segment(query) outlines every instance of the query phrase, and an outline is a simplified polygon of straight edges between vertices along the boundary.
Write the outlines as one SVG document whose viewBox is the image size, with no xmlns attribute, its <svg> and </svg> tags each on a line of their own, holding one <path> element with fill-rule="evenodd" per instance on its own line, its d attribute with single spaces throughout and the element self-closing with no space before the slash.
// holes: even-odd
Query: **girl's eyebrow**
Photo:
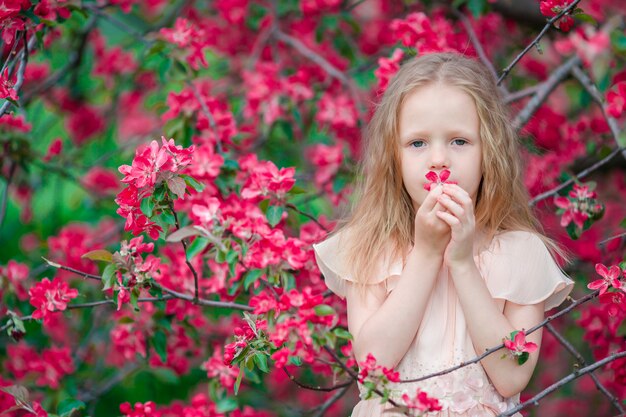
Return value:
<svg viewBox="0 0 626 417">
<path fill-rule="evenodd" d="M 427 132 L 416 130 L 418 131 L 412 131 L 408 133 L 400 138 L 403 142 L 415 139 L 421 139 L 428 138 L 432 135 L 425 133 Z M 449 136 L 469 138 L 473 138 L 474 134 L 468 131 L 465 131 L 461 129 L 454 129 L 444 133 Z"/>
</svg>

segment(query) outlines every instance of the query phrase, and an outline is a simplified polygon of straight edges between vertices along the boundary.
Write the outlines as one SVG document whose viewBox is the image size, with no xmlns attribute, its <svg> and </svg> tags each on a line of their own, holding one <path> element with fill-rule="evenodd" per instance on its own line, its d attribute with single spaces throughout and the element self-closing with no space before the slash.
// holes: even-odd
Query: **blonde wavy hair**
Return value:
<svg viewBox="0 0 626 417">
<path fill-rule="evenodd" d="M 333 234 L 345 230 L 347 239 L 342 239 L 342 252 L 350 275 L 364 290 L 383 255 L 395 258 L 401 255 L 404 262 L 413 242 L 415 210 L 402 180 L 399 150 L 399 113 L 408 95 L 418 87 L 434 83 L 442 83 L 459 88 L 473 98 L 480 122 L 479 127 L 482 143 L 482 158 L 483 176 L 478 192 L 475 210 L 476 228 L 483 231 L 488 243 L 499 233 L 506 231 L 528 231 L 538 235 L 553 255 L 557 254 L 567 261 L 568 257 L 554 241 L 544 235 L 541 225 L 528 205 L 529 195 L 522 181 L 522 167 L 518 149 L 519 140 L 512 126 L 510 116 L 492 76 L 485 66 L 476 60 L 452 53 L 434 53 L 415 58 L 403 64 L 386 89 L 365 132 L 365 142 L 357 173 L 353 202 L 348 216 L 338 221 L 338 226 Z"/>
</svg>

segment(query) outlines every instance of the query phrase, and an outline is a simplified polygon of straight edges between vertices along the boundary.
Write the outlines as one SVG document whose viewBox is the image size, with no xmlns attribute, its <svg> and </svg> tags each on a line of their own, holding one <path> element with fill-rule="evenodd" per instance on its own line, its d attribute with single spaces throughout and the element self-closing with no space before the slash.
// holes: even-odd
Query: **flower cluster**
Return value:
<svg viewBox="0 0 626 417">
<path fill-rule="evenodd" d="M 505 346 L 509 351 L 513 358 L 517 358 L 518 364 L 522 365 L 529 359 L 529 354 L 537 350 L 538 346 L 532 342 L 526 342 L 526 335 L 524 331 L 515 331 L 511 333 L 510 338 L 502 339 Z"/>
<path fill-rule="evenodd" d="M 8 281 L 8 288 L 16 295 L 19 300 L 26 300 L 28 296 L 25 285 L 29 274 L 29 269 L 27 265 L 18 263 L 11 259 L 5 267 L 0 266 L 0 300 L 2 297 L 3 289 L 7 287 L 3 282 L 4 278 Z M 0 306 L 0 314 L 4 308 Z"/>
<path fill-rule="evenodd" d="M 429 397 L 427 393 L 418 389 L 417 390 L 416 395 L 412 398 L 406 393 L 402 395 L 402 399 L 405 404 L 408 408 L 413 410 L 417 410 L 424 413 L 434 411 L 439 411 L 443 408 L 438 399 L 431 397 Z"/>
<path fill-rule="evenodd" d="M 47 278 L 45 278 L 29 290 L 30 302 L 36 309 L 31 316 L 36 319 L 43 319 L 44 323 L 48 323 L 50 319 L 50 314 L 55 311 L 62 311 L 66 309 L 69 301 L 78 296 L 78 290 L 69 288 L 68 284 L 57 277 L 52 282 Z"/>
<path fill-rule="evenodd" d="M 233 331 L 235 337 L 235 341 L 225 346 L 224 349 L 223 361 L 225 365 L 231 366 L 233 360 L 241 355 L 246 349 L 249 343 L 263 335 L 261 333 L 267 330 L 267 321 L 258 319 L 253 321 L 247 317 L 246 318 L 245 322 L 240 326 L 235 327 Z"/>
<path fill-rule="evenodd" d="M 123 165 L 118 169 L 125 176 L 121 181 L 129 185 L 117 195 L 116 202 L 119 206 L 117 213 L 126 218 L 125 231 L 131 231 L 135 235 L 146 231 L 152 239 L 158 239 L 162 228 L 150 220 L 141 210 L 140 206 L 142 200 L 151 196 L 156 186 L 163 183 L 179 198 L 184 198 L 186 187 L 184 179 L 180 177 L 181 171 L 191 163 L 194 146 L 187 148 L 176 146 L 173 139 L 167 140 L 162 136 L 162 147 L 154 140 L 148 145 L 140 146 L 137 150 L 131 165 Z"/>
<path fill-rule="evenodd" d="M 35 376 L 35 383 L 40 386 L 55 389 L 59 387 L 63 377 L 73 373 L 75 369 L 70 349 L 67 347 L 60 348 L 56 347 L 45 348 L 39 355 L 34 347 L 30 346 L 25 343 L 7 344 L 7 355 L 10 359 L 3 364 L 3 368 L 12 373 L 16 380 L 19 381 L 26 377 Z"/>
<path fill-rule="evenodd" d="M 374 394 L 386 397 L 390 396 L 391 392 L 390 384 L 400 382 L 400 377 L 399 372 L 390 369 L 377 364 L 376 358 L 369 352 L 364 362 L 363 361 L 358 363 L 359 371 L 358 376 L 358 380 L 365 390 L 366 391 L 361 391 L 361 399 L 366 400 L 373 398 Z M 374 392 L 378 390 L 378 394 Z"/>
<path fill-rule="evenodd" d="M 573 189 L 569 192 L 567 197 L 561 196 L 554 199 L 555 205 L 559 208 L 558 213 L 562 214 L 560 225 L 563 227 L 567 227 L 571 237 L 575 239 L 579 237 L 580 233 L 588 228 L 592 222 L 602 217 L 604 209 L 603 205 L 596 200 L 597 194 L 592 190 L 595 185 L 594 183 L 585 185 L 574 184 Z M 569 226 L 573 223 L 572 227 Z"/>
<path fill-rule="evenodd" d="M 621 312 L 626 313 L 626 284 L 620 278 L 621 273 L 626 277 L 626 269 L 622 271 L 618 265 L 612 265 L 609 270 L 604 264 L 599 263 L 594 266 L 596 271 L 602 278 L 589 283 L 587 287 L 593 290 L 599 290 L 599 299 L 601 303 L 607 307 L 609 316 L 615 317 Z M 612 287 L 616 291 L 609 291 Z"/>
<path fill-rule="evenodd" d="M 403 50 L 397 47 L 393 52 L 390 58 L 380 57 L 378 60 L 379 67 L 375 70 L 375 75 L 378 80 L 378 94 L 382 94 L 386 89 L 391 79 L 399 70 L 401 61 L 404 56 Z"/>
<path fill-rule="evenodd" d="M 607 102 L 607 111 L 612 117 L 617 118 L 621 117 L 626 110 L 626 80 L 618 83 L 614 86 L 618 91 L 609 91 L 606 98 Z"/>
<path fill-rule="evenodd" d="M 571 0 L 542 0 L 540 4 L 540 10 L 543 15 L 549 18 L 551 18 L 559 14 L 567 7 Z M 572 18 L 567 14 L 562 16 L 558 21 L 554 23 L 556 27 L 564 32 L 568 32 L 572 27 L 574 22 Z"/>
<path fill-rule="evenodd" d="M 112 255 L 113 262 L 106 267 L 103 280 L 105 285 L 104 290 L 111 288 L 117 291 L 117 310 L 119 311 L 122 305 L 131 301 L 131 292 L 138 296 L 141 288 L 149 285 L 149 281 L 159 268 L 161 264 L 159 258 L 149 254 L 144 260 L 141 253 L 150 253 L 154 248 L 154 243 L 143 243 L 143 236 L 139 236 L 130 240 L 130 242 L 122 241 L 120 250 Z"/>
<path fill-rule="evenodd" d="M 222 350 L 219 346 L 215 346 L 213 355 L 201 365 L 201 368 L 207 371 L 207 376 L 209 379 L 218 378 L 220 386 L 230 390 L 234 387 L 236 379 L 239 371 L 230 365 L 226 365 L 222 351 Z"/>
<path fill-rule="evenodd" d="M 145 403 L 138 402 L 134 404 L 134 408 L 129 402 L 127 402 L 120 404 L 119 408 L 122 415 L 129 417 L 160 417 L 162 414 L 156 410 L 156 405 L 153 401 L 149 401 Z"/>
<path fill-rule="evenodd" d="M 457 184 L 457 181 L 449 181 L 450 174 L 450 170 L 445 169 L 438 173 L 434 171 L 429 171 L 425 176 L 430 183 L 425 184 L 424 187 L 425 190 L 429 191 L 438 185 L 445 184 Z"/>
</svg>

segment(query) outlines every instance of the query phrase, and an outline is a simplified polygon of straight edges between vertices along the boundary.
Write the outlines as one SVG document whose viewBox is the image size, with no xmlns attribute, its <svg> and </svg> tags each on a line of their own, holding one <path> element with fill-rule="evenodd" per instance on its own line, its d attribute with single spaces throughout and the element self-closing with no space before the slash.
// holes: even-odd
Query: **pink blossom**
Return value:
<svg viewBox="0 0 626 417">
<path fill-rule="evenodd" d="M 216 346 L 213 355 L 206 361 L 202 363 L 201 368 L 207 371 L 207 378 L 218 378 L 220 385 L 228 390 L 232 390 L 239 372 L 235 367 L 224 365 L 224 358 L 222 354 L 222 349 L 218 346 Z"/>
<path fill-rule="evenodd" d="M 406 405 L 410 409 L 415 409 L 424 412 L 438 411 L 442 409 L 442 407 L 438 399 L 429 397 L 427 393 L 418 389 L 415 395 L 412 399 L 407 393 L 402 395 L 402 400 Z"/>
<path fill-rule="evenodd" d="M 120 181 L 117 175 L 112 170 L 97 166 L 90 169 L 81 180 L 81 183 L 89 190 L 95 194 L 102 196 L 114 193 L 120 188 Z"/>
<path fill-rule="evenodd" d="M 514 340 L 506 339 L 505 338 L 504 343 L 505 347 L 515 355 L 519 355 L 523 353 L 530 353 L 534 352 L 538 347 L 536 343 L 530 342 L 526 342 L 526 336 L 524 331 L 517 331 L 513 339 Z"/>
<path fill-rule="evenodd" d="M 193 32 L 192 24 L 186 19 L 178 17 L 176 21 L 173 29 L 162 28 L 159 33 L 164 37 L 166 41 L 176 44 L 178 47 L 183 48 L 187 47 L 190 43 L 192 38 Z"/>
<path fill-rule="evenodd" d="M 607 94 L 607 111 L 612 117 L 617 118 L 621 117 L 626 109 L 626 82 L 621 82 L 615 85 L 617 91 L 610 90 Z"/>
<path fill-rule="evenodd" d="M 404 55 L 403 49 L 397 48 L 393 52 L 390 58 L 381 57 L 378 61 L 379 68 L 375 69 L 375 74 L 378 80 L 378 90 L 380 94 L 387 88 L 388 84 L 391 79 L 400 68 L 400 63 Z"/>
<path fill-rule="evenodd" d="M 599 300 L 601 304 L 608 306 L 608 312 L 609 316 L 613 317 L 617 316 L 619 312 L 626 312 L 626 297 L 625 293 L 621 291 L 611 292 L 607 291 L 599 296 Z M 625 288 L 620 288 L 623 290 Z"/>
<path fill-rule="evenodd" d="M 27 123 L 23 115 L 4 114 L 0 119 L 0 130 L 12 131 L 16 131 L 20 132 L 27 133 L 31 131 L 32 127 L 29 123 Z"/>
<path fill-rule="evenodd" d="M 572 2 L 568 0 L 542 0 L 540 4 L 540 10 L 543 15 L 549 18 L 551 18 L 557 15 Z M 556 22 L 555 21 L 555 26 L 565 32 L 569 31 L 573 25 L 573 20 L 569 15 L 565 15 Z"/>
<path fill-rule="evenodd" d="M 425 175 L 426 179 L 430 181 L 430 183 L 425 184 L 424 187 L 425 190 L 430 191 L 434 187 L 438 185 L 445 184 L 457 184 L 457 181 L 448 181 L 450 174 L 450 170 L 445 169 L 438 173 L 434 171 L 430 171 Z"/>
<path fill-rule="evenodd" d="M 596 272 L 603 278 L 592 282 L 587 285 L 588 288 L 594 290 L 600 290 L 600 295 L 604 294 L 611 286 L 614 288 L 618 289 L 622 288 L 622 283 L 619 278 L 621 272 L 619 266 L 614 265 L 609 269 L 604 265 L 600 263 L 595 265 Z"/>
<path fill-rule="evenodd" d="M 5 268 L 0 267 L 0 277 L 4 275 L 7 279 L 10 286 L 15 293 L 18 299 L 23 300 L 28 299 L 28 294 L 24 286 L 28 280 L 29 270 L 28 266 L 14 261 L 15 260 L 10 260 Z"/>
<path fill-rule="evenodd" d="M 213 220 L 217 218 L 219 209 L 220 207 L 220 203 L 218 199 L 214 197 L 210 197 L 207 201 L 202 204 L 192 204 L 192 211 L 193 215 L 197 217 L 200 222 L 204 225 L 208 227 L 212 224 Z"/>
<path fill-rule="evenodd" d="M 63 148 L 63 143 L 61 138 L 55 138 L 51 143 L 46 154 L 43 158 L 43 161 L 47 162 L 49 161 L 54 157 L 60 154 Z"/>
<path fill-rule="evenodd" d="M 43 319 L 45 324 L 49 319 L 50 312 L 65 310 L 69 301 L 78 296 L 78 290 L 69 288 L 68 284 L 57 277 L 52 282 L 47 278 L 45 278 L 29 290 L 30 302 L 36 309 L 32 314 L 33 318 L 39 319 Z"/>
<path fill-rule="evenodd" d="M 17 92 L 14 90 L 15 80 L 15 76 L 11 80 L 8 73 L 9 69 L 8 66 L 1 75 L 0 73 L 0 99 L 10 99 L 16 101 L 18 100 Z"/>
<path fill-rule="evenodd" d="M 339 144 L 332 146 L 321 144 L 317 144 L 308 149 L 308 157 L 312 164 L 316 167 L 314 177 L 314 181 L 317 186 L 320 186 L 330 181 L 339 169 L 343 160 L 343 146 Z"/>
</svg>

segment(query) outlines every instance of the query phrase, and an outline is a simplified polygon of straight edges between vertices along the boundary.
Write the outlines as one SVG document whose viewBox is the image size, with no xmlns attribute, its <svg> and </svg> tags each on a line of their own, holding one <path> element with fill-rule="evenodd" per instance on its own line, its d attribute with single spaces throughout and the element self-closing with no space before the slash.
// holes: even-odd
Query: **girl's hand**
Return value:
<svg viewBox="0 0 626 417">
<path fill-rule="evenodd" d="M 469 262 L 473 262 L 473 250 L 475 227 L 474 202 L 466 191 L 457 185 L 453 184 L 443 184 L 443 193 L 437 197 L 437 201 L 448 211 L 436 211 L 437 217 L 446 223 L 451 228 L 451 237 L 444 254 L 444 264 L 448 266 L 460 264 Z"/>
<path fill-rule="evenodd" d="M 413 249 L 422 253 L 427 253 L 436 256 L 443 256 L 444 251 L 450 240 L 450 228 L 446 222 L 438 217 L 436 213 L 440 211 L 446 212 L 446 208 L 438 202 L 438 198 L 443 194 L 442 186 L 436 186 L 431 189 L 424 201 L 416 212 L 414 228 L 414 234 L 415 244 Z"/>
</svg>

